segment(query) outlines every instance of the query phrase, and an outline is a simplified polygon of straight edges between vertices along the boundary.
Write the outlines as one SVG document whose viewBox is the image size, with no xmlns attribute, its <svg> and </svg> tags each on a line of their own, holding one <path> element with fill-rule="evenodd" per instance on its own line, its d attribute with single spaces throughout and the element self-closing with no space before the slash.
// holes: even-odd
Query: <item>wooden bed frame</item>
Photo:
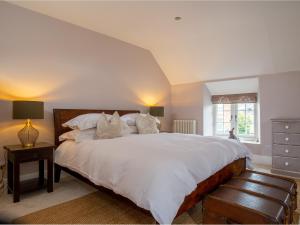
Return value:
<svg viewBox="0 0 300 225">
<path fill-rule="evenodd" d="M 237 176 L 244 172 L 246 168 L 246 158 L 241 158 L 229 164 L 205 180 L 199 183 L 194 191 L 186 197 L 184 201 L 178 211 L 176 216 L 178 216 L 185 212 L 189 209 L 195 206 L 198 202 L 204 198 L 206 194 L 216 189 L 219 185 L 224 183 L 232 177 Z M 63 123 L 79 115 L 90 113 L 99 113 L 103 112 L 106 113 L 111 114 L 116 111 L 121 115 L 132 113 L 136 113 L 140 111 L 134 110 L 100 110 L 78 109 L 53 109 L 54 117 L 55 143 L 57 147 L 60 143 L 59 140 L 59 136 L 65 132 L 69 131 L 71 129 L 62 127 Z M 116 197 L 121 198 L 126 198 L 116 194 L 110 190 L 97 185 L 93 183 L 89 180 L 76 172 L 69 169 L 65 167 L 55 164 L 55 182 L 59 182 L 60 178 L 60 174 L 61 170 L 62 170 L 87 183 L 99 189 L 107 191 L 113 193 Z M 149 213 L 147 210 L 141 209 L 143 211 Z"/>
</svg>

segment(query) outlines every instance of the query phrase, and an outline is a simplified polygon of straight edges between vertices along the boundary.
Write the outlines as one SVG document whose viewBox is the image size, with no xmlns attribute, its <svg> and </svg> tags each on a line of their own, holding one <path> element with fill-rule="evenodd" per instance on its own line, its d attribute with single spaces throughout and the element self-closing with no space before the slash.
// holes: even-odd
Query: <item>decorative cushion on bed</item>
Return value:
<svg viewBox="0 0 300 225">
<path fill-rule="evenodd" d="M 138 131 L 137 126 L 128 126 L 128 134 L 138 134 Z"/>
<path fill-rule="evenodd" d="M 152 116 L 149 114 L 145 115 L 139 115 L 136 120 L 136 124 L 139 132 L 141 134 L 148 134 L 159 133 L 157 126 L 156 118 Z"/>
<path fill-rule="evenodd" d="M 123 136 L 127 134 L 128 134 L 129 129 L 127 124 L 123 121 L 121 120 L 119 115 L 117 111 L 112 115 L 111 119 L 108 118 L 106 114 L 103 113 L 101 114 L 97 123 L 97 129 L 96 134 L 98 138 L 103 139 L 109 139 Z"/>
<path fill-rule="evenodd" d="M 72 140 L 78 143 L 85 140 L 93 140 L 95 138 L 96 134 L 96 128 L 90 128 L 92 129 L 81 130 L 77 129 L 64 133 L 63 134 L 59 136 L 59 141 Z"/>
<path fill-rule="evenodd" d="M 63 124 L 61 125 L 64 127 L 68 127 L 72 129 L 87 130 L 85 129 L 96 128 L 97 126 L 97 121 L 98 121 L 101 114 L 102 113 L 90 113 L 86 114 L 80 115 L 70 120 Z M 105 114 L 110 120 L 111 116 L 112 115 L 107 114 Z"/>
</svg>

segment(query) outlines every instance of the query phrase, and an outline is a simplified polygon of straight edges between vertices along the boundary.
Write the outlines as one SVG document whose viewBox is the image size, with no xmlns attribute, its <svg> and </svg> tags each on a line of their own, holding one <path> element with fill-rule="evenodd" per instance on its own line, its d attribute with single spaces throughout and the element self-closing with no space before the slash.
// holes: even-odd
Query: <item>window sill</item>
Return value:
<svg viewBox="0 0 300 225">
<path fill-rule="evenodd" d="M 249 144 L 258 144 L 256 145 L 260 144 L 262 143 L 252 140 L 254 141 L 250 140 L 244 140 L 240 138 L 239 137 L 239 141 L 242 143 Z M 215 135 L 213 136 L 220 137 L 226 139 L 228 139 L 228 136 Z"/>
</svg>

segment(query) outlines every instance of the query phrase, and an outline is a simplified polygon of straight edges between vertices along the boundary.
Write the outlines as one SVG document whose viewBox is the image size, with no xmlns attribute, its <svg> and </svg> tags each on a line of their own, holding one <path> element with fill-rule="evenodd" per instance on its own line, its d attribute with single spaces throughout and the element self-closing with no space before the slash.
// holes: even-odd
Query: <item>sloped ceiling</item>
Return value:
<svg viewBox="0 0 300 225">
<path fill-rule="evenodd" d="M 69 22 L 94 31 L 114 37 L 150 50 L 167 76 L 171 84 L 175 84 L 257 75 L 300 70 L 300 2 L 241 2 L 165 1 L 42 1 L 9 1 L 14 4 Z M 173 19 L 177 16 L 183 17 L 179 22 Z"/>
</svg>

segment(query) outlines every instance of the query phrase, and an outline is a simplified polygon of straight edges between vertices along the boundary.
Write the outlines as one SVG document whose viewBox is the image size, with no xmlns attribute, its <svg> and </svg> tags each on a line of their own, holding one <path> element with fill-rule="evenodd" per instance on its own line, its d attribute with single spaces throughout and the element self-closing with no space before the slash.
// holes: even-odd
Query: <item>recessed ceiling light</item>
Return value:
<svg viewBox="0 0 300 225">
<path fill-rule="evenodd" d="M 176 21 L 179 21 L 183 19 L 181 18 L 183 17 L 178 16 L 174 17 L 175 22 Z"/>
</svg>

